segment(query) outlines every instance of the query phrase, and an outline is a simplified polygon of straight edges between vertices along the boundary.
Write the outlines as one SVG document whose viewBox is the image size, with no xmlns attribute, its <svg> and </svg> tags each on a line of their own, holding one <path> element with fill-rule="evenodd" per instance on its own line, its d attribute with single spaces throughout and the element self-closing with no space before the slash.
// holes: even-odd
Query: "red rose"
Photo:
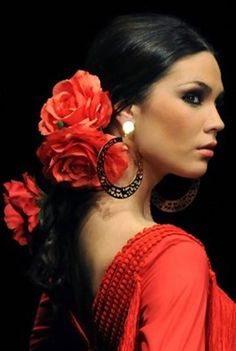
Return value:
<svg viewBox="0 0 236 351">
<path fill-rule="evenodd" d="M 54 86 L 53 91 L 53 95 L 43 106 L 41 112 L 41 120 L 39 123 L 39 129 L 42 135 L 47 135 L 64 127 L 72 126 L 78 124 L 83 124 L 97 128 L 104 128 L 109 124 L 112 111 L 112 107 L 108 92 L 104 92 L 101 87 L 100 82 L 97 76 L 92 75 L 85 71 L 79 70 L 75 74 L 71 79 L 61 81 Z"/>
<path fill-rule="evenodd" d="M 48 135 L 46 140 L 39 148 L 37 154 L 39 158 L 44 165 L 44 174 L 50 178 L 57 182 L 61 182 L 65 181 L 70 183 L 74 187 L 84 187 L 102 189 L 97 174 L 97 157 L 100 149 L 112 136 L 105 134 L 97 129 L 82 125 L 76 125 L 70 128 L 66 128 Z M 123 144 L 120 143 L 111 147 L 106 159 L 105 169 L 110 180 L 115 183 L 122 175 L 125 170 L 128 166 L 128 161 L 127 154 L 125 153 Z"/>
<path fill-rule="evenodd" d="M 14 231 L 14 239 L 18 241 L 20 245 L 26 245 L 29 240 L 28 232 L 32 232 L 35 227 L 39 224 L 39 214 L 40 210 L 39 201 L 41 201 L 43 197 L 42 193 L 36 185 L 32 177 L 25 173 L 24 172 L 23 177 L 24 182 L 17 181 L 13 180 L 9 182 L 4 183 L 4 186 L 8 192 L 4 194 L 4 200 L 6 204 L 4 211 L 4 219 L 8 228 Z"/>
</svg>

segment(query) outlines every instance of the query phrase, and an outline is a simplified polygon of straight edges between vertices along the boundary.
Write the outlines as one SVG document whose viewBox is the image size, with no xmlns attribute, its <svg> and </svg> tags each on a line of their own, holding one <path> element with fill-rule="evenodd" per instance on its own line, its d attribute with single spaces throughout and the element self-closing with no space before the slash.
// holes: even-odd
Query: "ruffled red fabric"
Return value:
<svg viewBox="0 0 236 351">
<path fill-rule="evenodd" d="M 144 284 L 145 278 L 148 274 L 148 267 L 153 267 L 153 262 L 158 262 L 159 257 L 164 257 L 169 247 L 175 245 L 179 238 L 200 247 L 202 251 L 205 250 L 203 244 L 193 236 L 172 225 L 160 225 L 156 224 L 150 228 L 146 228 L 131 239 L 115 257 L 107 269 L 93 304 L 94 329 L 96 333 L 94 340 L 89 340 L 74 313 L 70 312 L 70 319 L 83 341 L 84 347 L 80 350 L 116 350 L 121 351 L 148 350 L 153 351 L 157 348 L 150 348 L 144 343 L 142 347 L 139 337 L 145 327 L 140 324 L 145 303 Z M 236 351 L 236 305 L 217 284 L 216 278 L 207 256 L 202 255 L 206 260 L 207 284 L 207 299 L 200 312 L 205 317 L 204 340 L 200 343 L 197 339 L 195 346 L 190 350 L 219 351 Z M 151 322 L 151 326 L 155 331 L 155 338 L 159 348 L 158 333 L 158 326 L 160 331 L 162 326 Z M 162 344 L 161 350 L 173 350 L 169 347 Z M 186 340 L 185 345 L 181 350 L 189 350 Z M 151 290 L 148 296 L 159 293 Z M 105 348 L 97 348 L 98 344 L 105 345 Z M 165 241 L 167 245 L 161 246 L 161 242 Z M 182 337 L 186 337 L 184 329 Z M 96 338 L 100 342 L 96 345 Z M 185 313 L 192 313 L 187 311 Z"/>
</svg>

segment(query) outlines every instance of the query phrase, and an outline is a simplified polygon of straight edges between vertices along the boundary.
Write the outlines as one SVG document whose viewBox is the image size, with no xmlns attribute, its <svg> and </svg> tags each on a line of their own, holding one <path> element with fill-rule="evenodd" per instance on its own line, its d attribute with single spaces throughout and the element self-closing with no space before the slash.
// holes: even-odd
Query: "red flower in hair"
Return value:
<svg viewBox="0 0 236 351">
<path fill-rule="evenodd" d="M 29 235 L 36 227 L 39 223 L 40 202 L 43 198 L 43 193 L 37 186 L 34 180 L 31 176 L 24 172 L 23 177 L 23 182 L 14 180 L 7 182 L 3 184 L 7 192 L 4 195 L 4 200 L 6 204 L 4 211 L 4 219 L 8 228 L 14 231 L 14 239 L 21 245 L 27 245 L 30 239 Z"/>
<path fill-rule="evenodd" d="M 39 158 L 44 165 L 44 174 L 56 182 L 61 182 L 65 181 L 71 183 L 71 186 L 76 187 L 84 187 L 102 189 L 97 174 L 96 163 L 97 165 L 97 156 L 100 149 L 112 136 L 104 133 L 94 128 L 88 127 L 84 125 L 76 125 L 70 128 L 66 128 L 48 135 L 46 140 L 39 148 L 37 154 Z M 119 143 L 111 148 L 106 158 L 105 167 L 106 172 L 110 180 L 115 183 L 120 177 L 128 166 L 128 158 L 122 143 Z"/>
<path fill-rule="evenodd" d="M 41 112 L 41 120 L 39 124 L 39 129 L 42 135 L 47 135 L 64 127 L 72 126 L 78 124 L 83 124 L 97 128 L 103 128 L 108 125 L 112 112 L 112 106 L 109 97 L 108 92 L 104 92 L 101 87 L 100 82 L 97 76 L 89 74 L 87 71 L 79 70 L 75 74 L 71 79 L 61 81 L 54 86 L 53 91 L 53 95 L 43 106 Z"/>
<path fill-rule="evenodd" d="M 55 183 L 68 182 L 73 187 L 82 187 L 102 189 L 97 173 L 97 159 L 99 151 L 113 136 L 102 132 L 102 128 L 106 127 L 110 122 L 112 111 L 112 106 L 108 93 L 102 90 L 98 77 L 91 75 L 87 72 L 78 70 L 72 78 L 58 83 L 53 89 L 53 96 L 49 98 L 42 108 L 39 129 L 45 139 L 37 150 L 37 155 L 44 166 L 43 173 Z M 4 198 L 6 204 L 4 212 L 6 225 L 14 231 L 14 238 L 22 245 L 28 244 L 31 239 L 30 233 L 39 225 L 40 206 L 45 195 L 38 187 L 31 176 L 26 173 L 23 176 L 23 182 L 13 180 L 4 184 L 6 191 Z M 120 178 L 128 166 L 128 160 L 127 149 L 122 142 L 112 146 L 106 156 L 104 165 L 107 176 L 112 183 L 116 183 Z"/>
<path fill-rule="evenodd" d="M 41 120 L 39 124 L 39 129 L 46 139 L 38 149 L 37 154 L 44 167 L 43 171 L 46 176 L 55 182 L 66 182 L 70 183 L 72 187 L 85 187 L 98 189 L 102 189 L 97 174 L 97 158 L 99 151 L 103 146 L 112 136 L 108 134 L 104 134 L 101 129 L 105 127 L 109 124 L 112 112 L 112 105 L 108 93 L 102 90 L 98 76 L 90 75 L 88 72 L 79 70 L 75 74 L 71 79 L 62 81 L 55 85 L 53 91 L 53 95 L 44 105 L 41 112 Z M 124 150 L 124 145 L 121 143 L 113 146 L 106 157 L 105 168 L 107 174 L 110 181 L 114 183 L 120 178 L 125 170 L 128 166 L 128 157 Z"/>
</svg>

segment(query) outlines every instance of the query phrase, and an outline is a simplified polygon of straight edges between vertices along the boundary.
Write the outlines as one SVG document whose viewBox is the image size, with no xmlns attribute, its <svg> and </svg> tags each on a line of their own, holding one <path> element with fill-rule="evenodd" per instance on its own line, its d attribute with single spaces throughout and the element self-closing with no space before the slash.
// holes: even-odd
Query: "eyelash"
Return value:
<svg viewBox="0 0 236 351">
<path fill-rule="evenodd" d="M 203 101 L 203 93 L 200 91 L 193 90 L 195 91 L 191 91 L 185 94 L 182 98 L 186 103 L 196 106 L 201 105 Z M 196 97 L 198 101 L 197 102 L 195 101 Z"/>
<path fill-rule="evenodd" d="M 185 102 L 189 104 L 195 106 L 193 107 L 199 106 L 203 103 L 204 99 L 204 92 L 197 90 L 192 90 L 185 94 L 182 98 Z M 221 110 L 223 104 L 223 100 L 222 96 L 221 96 L 217 98 L 215 102 L 215 105 L 218 110 Z M 197 97 L 197 103 L 195 100 Z"/>
</svg>

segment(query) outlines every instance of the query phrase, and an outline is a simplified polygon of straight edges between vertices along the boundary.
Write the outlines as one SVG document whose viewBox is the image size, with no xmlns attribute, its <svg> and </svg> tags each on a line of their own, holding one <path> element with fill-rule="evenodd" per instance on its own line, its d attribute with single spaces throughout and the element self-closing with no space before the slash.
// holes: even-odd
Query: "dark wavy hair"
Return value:
<svg viewBox="0 0 236 351">
<path fill-rule="evenodd" d="M 181 19 L 171 16 L 152 14 L 126 15 L 115 18 L 107 27 L 102 30 L 95 40 L 88 53 L 84 68 L 100 78 L 103 89 L 108 90 L 114 105 L 118 106 L 114 114 L 132 104 L 141 103 L 147 96 L 152 85 L 168 73 L 168 71 L 175 62 L 183 57 L 204 51 L 214 53 L 212 47 L 193 29 Z M 86 189 L 71 189 L 64 184 L 57 184 L 52 190 L 44 207 L 44 227 L 45 239 L 43 243 L 34 246 L 39 248 L 32 267 L 31 274 L 35 282 L 48 291 L 52 293 L 66 286 L 72 287 L 73 267 L 76 261 L 75 241 L 79 233 L 79 224 L 93 202 L 94 191 Z"/>
</svg>

